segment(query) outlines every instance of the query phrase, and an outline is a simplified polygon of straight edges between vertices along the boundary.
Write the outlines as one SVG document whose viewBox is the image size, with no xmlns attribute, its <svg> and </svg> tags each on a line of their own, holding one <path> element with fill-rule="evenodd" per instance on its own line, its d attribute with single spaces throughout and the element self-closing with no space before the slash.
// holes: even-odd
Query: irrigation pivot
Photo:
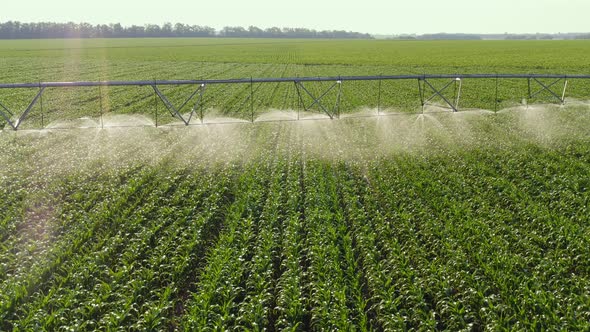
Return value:
<svg viewBox="0 0 590 332">
<path fill-rule="evenodd" d="M 341 76 L 309 77 L 251 78 L 198 80 L 104 81 L 50 82 L 28 83 L 0 83 L 0 89 L 38 89 L 37 93 L 26 108 L 21 112 L 12 110 L 0 101 L 0 116 L 13 130 L 17 130 L 42 96 L 46 88 L 106 87 L 138 87 L 147 86 L 152 87 L 156 98 L 161 100 L 172 117 L 179 119 L 184 125 L 190 125 L 197 109 L 203 106 L 203 96 L 208 85 L 225 85 L 246 84 L 251 85 L 261 83 L 291 83 L 295 85 L 299 100 L 305 110 L 314 106 L 318 107 L 331 119 L 338 118 L 339 114 L 342 91 L 342 86 L 345 82 L 362 81 L 379 81 L 379 100 L 381 95 L 381 81 L 394 80 L 417 80 L 420 100 L 423 109 L 434 98 L 439 97 L 452 111 L 457 112 L 464 80 L 479 79 L 511 79 L 526 79 L 528 83 L 528 91 L 529 99 L 543 92 L 547 92 L 563 105 L 565 98 L 568 79 L 590 79 L 590 75 L 525 74 L 452 74 L 430 75 L 417 75 Z M 175 107 L 158 87 L 191 85 L 197 87 L 180 107 Z M 304 85 L 312 82 L 333 82 L 328 88 L 318 94 L 314 93 Z M 338 92 L 334 107 L 326 105 L 322 100 L 328 93 L 336 88 Z M 191 101 L 193 106 L 188 116 L 183 116 L 180 111 Z M 442 88 L 437 88 L 431 81 L 440 79 L 449 80 Z M 453 98 L 449 98 L 443 93 L 452 87 L 456 87 Z M 555 91 L 555 85 L 564 80 L 564 86 L 562 91 Z M 303 101 L 304 96 L 310 97 L 314 101 L 307 106 Z M 534 92 L 530 89 L 533 83 L 538 84 L 538 90 Z M 541 79 L 554 79 L 550 84 L 543 83 Z M 252 104 L 254 91 L 251 89 L 249 97 Z M 202 110 L 198 116 L 203 120 Z M 426 93 L 432 93 L 427 99 Z M 496 87 L 496 102 L 498 92 Z"/>
</svg>

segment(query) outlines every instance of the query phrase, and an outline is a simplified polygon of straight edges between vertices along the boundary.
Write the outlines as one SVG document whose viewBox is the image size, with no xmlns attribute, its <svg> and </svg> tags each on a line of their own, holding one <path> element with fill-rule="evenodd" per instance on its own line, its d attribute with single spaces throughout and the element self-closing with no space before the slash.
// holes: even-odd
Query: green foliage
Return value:
<svg viewBox="0 0 590 332">
<path fill-rule="evenodd" d="M 176 129 L 135 128 L 68 131 L 0 132 L 0 330 L 279 330 L 283 331 L 334 330 L 377 331 L 422 330 L 590 330 L 590 186 L 590 116 L 586 105 L 490 112 L 445 113 L 331 121 L 312 121 L 204 126 Z M 260 69 L 267 75 L 287 73 L 297 64 L 227 64 L 210 62 L 213 76 Z M 244 90 L 219 91 L 228 103 L 237 103 Z M 285 91 L 260 87 L 278 103 Z M 139 65 L 129 61 L 126 75 L 132 76 Z M 363 66 L 351 66 L 351 71 L 364 71 Z M 124 91 L 109 96 L 124 99 Z M 14 55 L 37 51 L 11 51 Z M 145 40 L 147 46 L 161 41 Z"/>
</svg>

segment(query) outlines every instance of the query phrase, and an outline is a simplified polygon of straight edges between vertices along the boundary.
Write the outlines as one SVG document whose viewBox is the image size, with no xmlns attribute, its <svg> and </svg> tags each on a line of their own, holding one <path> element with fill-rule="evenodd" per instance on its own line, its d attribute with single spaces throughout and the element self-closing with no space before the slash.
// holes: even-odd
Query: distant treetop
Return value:
<svg viewBox="0 0 590 332">
<path fill-rule="evenodd" d="M 0 22 L 0 39 L 32 39 L 55 38 L 130 38 L 153 37 L 223 37 L 246 38 L 321 38 L 372 39 L 371 34 L 337 30 L 328 30 L 320 31 L 303 28 L 281 28 L 275 27 L 264 29 L 253 26 L 247 28 L 241 27 L 225 27 L 219 31 L 209 26 L 191 25 L 180 23 L 173 24 L 167 23 L 161 26 L 155 24 L 123 26 L 119 23 L 111 24 L 102 24 L 92 25 L 88 23 L 76 23 L 72 22 L 64 23 L 45 22 L 31 23 L 24 23 L 16 21 Z"/>
</svg>

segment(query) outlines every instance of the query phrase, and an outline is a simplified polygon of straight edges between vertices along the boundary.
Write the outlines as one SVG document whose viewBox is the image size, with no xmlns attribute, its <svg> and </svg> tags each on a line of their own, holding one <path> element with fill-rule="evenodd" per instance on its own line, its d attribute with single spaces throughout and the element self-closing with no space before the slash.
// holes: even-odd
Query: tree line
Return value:
<svg viewBox="0 0 590 332">
<path fill-rule="evenodd" d="M 252 38 L 336 38 L 359 39 L 372 39 L 371 34 L 339 30 L 327 30 L 319 31 L 303 28 L 283 28 L 273 27 L 265 29 L 253 26 L 247 28 L 227 26 L 218 31 L 212 27 L 179 23 L 166 23 L 161 26 L 154 24 L 123 26 L 119 23 L 94 25 L 87 23 L 76 23 L 72 22 L 64 23 L 47 22 L 25 23 L 14 21 L 0 23 L 0 39 L 32 39 L 55 38 L 131 38 L 154 37 L 221 37 Z"/>
</svg>

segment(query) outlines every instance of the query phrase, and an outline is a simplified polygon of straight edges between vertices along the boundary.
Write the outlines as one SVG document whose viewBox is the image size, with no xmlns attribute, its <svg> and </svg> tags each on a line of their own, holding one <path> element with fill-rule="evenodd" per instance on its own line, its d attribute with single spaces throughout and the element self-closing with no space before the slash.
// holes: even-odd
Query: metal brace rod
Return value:
<svg viewBox="0 0 590 332">
<path fill-rule="evenodd" d="M 454 83 L 455 81 L 453 80 L 449 82 L 443 87 L 441 89 L 437 89 L 432 85 L 429 83 L 427 79 L 424 80 L 424 81 L 431 89 L 434 93 L 427 99 L 423 102 L 426 103 L 427 103 L 437 96 L 441 96 L 442 92 L 443 92 L 450 87 L 450 85 Z"/>
<path fill-rule="evenodd" d="M 455 82 L 459 81 L 459 86 L 457 90 L 456 91 L 455 107 L 458 109 L 460 99 L 461 95 L 462 87 L 462 80 L 456 77 Z M 455 85 L 456 87 L 456 84 Z"/>
<path fill-rule="evenodd" d="M 330 92 L 335 86 L 340 82 L 342 81 L 338 80 L 330 86 L 331 87 L 327 90 L 316 99 L 315 99 L 306 88 L 302 86 L 307 93 L 310 94 L 311 97 L 314 98 L 314 101 L 310 106 L 309 104 L 309 108 L 313 107 L 317 102 L 318 106 L 320 104 L 320 100 Z"/>
<path fill-rule="evenodd" d="M 378 83 L 378 91 L 377 108 L 377 112 L 378 116 L 380 114 L 381 102 L 381 90 L 382 80 L 379 80 Z"/>
<path fill-rule="evenodd" d="M 305 104 L 302 97 L 298 82 L 293 83 L 295 84 L 296 89 L 298 96 L 298 104 L 299 102 L 298 109 L 298 120 L 299 118 L 299 110 L 302 106 L 304 109 L 304 111 L 307 111 Z"/>
<path fill-rule="evenodd" d="M 426 83 L 434 92 L 434 94 L 423 103 L 425 104 L 427 103 L 435 97 L 438 96 L 444 100 L 452 109 L 455 112 L 459 111 L 458 110 L 456 105 L 455 105 L 451 102 L 442 94 L 449 86 L 455 82 L 456 82 L 457 78 L 455 78 L 444 86 L 441 90 L 437 89 L 426 79 L 423 79 L 424 83 Z"/>
<path fill-rule="evenodd" d="M 45 87 L 41 87 L 38 92 L 28 106 L 18 118 L 15 122 L 12 122 L 9 117 L 14 115 L 7 107 L 0 103 L 0 106 L 10 114 L 10 116 L 7 116 L 4 112 L 0 111 L 0 113 L 2 116 L 12 128 L 12 129 L 16 131 L 20 125 L 26 118 L 31 110 L 42 95 L 43 91 L 44 91 Z"/>
<path fill-rule="evenodd" d="M 339 80 L 335 83 L 339 85 L 337 98 L 336 98 L 333 114 L 336 114 L 338 119 L 340 118 L 340 104 L 342 92 L 342 81 Z"/>
<path fill-rule="evenodd" d="M 320 101 L 329 91 L 331 91 L 335 84 L 334 84 L 326 91 L 319 97 L 317 98 L 307 89 L 306 89 L 304 85 L 299 82 L 298 83 L 301 87 L 314 101 L 312 104 L 307 107 L 306 107 L 304 102 L 303 101 L 304 108 L 307 112 L 307 109 L 312 107 L 316 104 L 331 118 L 329 119 L 333 119 L 333 114 L 330 113 L 324 106 Z"/>
<path fill-rule="evenodd" d="M 424 94 L 423 90 L 424 90 L 422 85 L 423 85 L 421 81 L 423 80 L 419 79 L 417 80 L 418 84 L 419 94 L 421 105 L 422 106 L 424 106 L 425 103 L 424 98 Z"/>
<path fill-rule="evenodd" d="M 565 90 L 567 86 L 567 78 L 565 81 L 563 92 L 561 97 L 558 95 L 550 88 L 562 80 L 564 78 L 560 78 L 547 85 L 535 78 L 532 79 L 539 84 L 542 88 L 536 92 L 531 95 L 530 98 L 532 98 L 536 96 L 544 91 L 547 91 L 557 99 L 563 104 L 565 95 Z"/>
<path fill-rule="evenodd" d="M 206 86 L 205 84 L 201 84 L 201 86 L 196 90 L 199 91 L 199 96 L 195 104 L 191 110 L 191 112 L 188 119 L 187 124 L 190 123 L 191 120 L 196 110 L 200 105 L 201 107 L 200 117 L 201 123 L 203 122 L 203 118 L 202 105 L 203 95 L 205 91 Z"/>
<path fill-rule="evenodd" d="M 176 117 L 182 121 L 186 125 L 190 125 L 190 117 L 187 121 L 180 113 L 180 112 L 185 106 L 204 86 L 204 84 L 201 84 L 185 101 L 181 106 L 177 109 L 158 88 L 157 85 L 151 85 L 158 96 L 163 102 L 173 117 Z M 202 92 L 201 95 L 202 98 Z M 191 116 L 192 119 L 192 113 Z"/>
<path fill-rule="evenodd" d="M 0 110 L 0 114 L 10 126 L 14 129 L 15 127 L 11 120 L 11 118 L 13 115 L 11 111 L 5 106 L 1 103 L 0 102 L 0 107 L 6 111 L 9 115 L 8 115 Z"/>
<path fill-rule="evenodd" d="M 305 87 L 302 83 L 298 82 L 295 83 L 300 86 L 306 93 L 306 94 L 310 96 L 314 101 L 309 107 L 306 107 L 302 99 L 304 109 L 307 111 L 307 109 L 312 107 L 316 104 L 331 118 L 329 119 L 333 119 L 334 115 L 321 103 L 321 99 L 329 93 L 340 81 L 338 80 L 320 96 L 316 98 L 309 90 L 305 88 Z"/>
<path fill-rule="evenodd" d="M 176 117 L 183 121 L 186 125 L 187 123 L 179 112 L 171 103 L 161 92 L 157 87 L 156 85 L 152 85 L 153 88 L 158 97 L 163 101 L 166 107 L 170 113 L 173 117 Z"/>
<path fill-rule="evenodd" d="M 25 111 L 24 111 L 18 119 L 15 125 L 15 131 L 19 127 L 22 122 L 23 121 L 24 121 L 33 107 L 39 99 L 41 96 L 45 88 L 41 87 L 36 95 Z"/>
</svg>

